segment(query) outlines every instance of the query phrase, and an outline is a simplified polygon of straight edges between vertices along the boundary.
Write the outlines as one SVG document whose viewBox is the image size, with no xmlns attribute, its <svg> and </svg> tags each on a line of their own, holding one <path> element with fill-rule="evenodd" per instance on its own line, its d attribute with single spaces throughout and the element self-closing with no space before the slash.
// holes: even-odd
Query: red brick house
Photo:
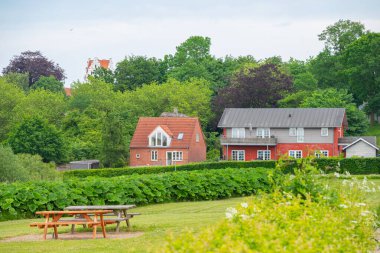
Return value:
<svg viewBox="0 0 380 253">
<path fill-rule="evenodd" d="M 203 133 L 198 118 L 186 117 L 141 117 L 138 122 L 136 129 L 130 144 L 130 166 L 138 166 L 177 165 L 195 162 L 200 162 L 206 160 L 206 145 Z"/>
<path fill-rule="evenodd" d="M 223 158 L 227 160 L 276 160 L 281 156 L 285 155 L 296 158 L 306 157 L 310 155 L 331 157 L 330 156 L 340 156 L 344 147 L 339 145 L 339 139 L 343 137 L 345 128 L 347 128 L 347 122 L 344 108 L 226 108 L 217 126 L 223 129 L 223 133 L 221 137 L 221 142 L 223 149 Z"/>
</svg>

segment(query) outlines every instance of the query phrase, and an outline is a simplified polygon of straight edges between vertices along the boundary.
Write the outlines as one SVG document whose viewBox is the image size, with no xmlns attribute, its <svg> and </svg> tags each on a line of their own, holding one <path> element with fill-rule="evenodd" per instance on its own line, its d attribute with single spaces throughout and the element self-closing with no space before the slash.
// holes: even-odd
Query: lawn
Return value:
<svg viewBox="0 0 380 253">
<path fill-rule="evenodd" d="M 196 231 L 205 226 L 215 224 L 225 216 L 225 211 L 227 207 L 234 207 L 248 198 L 233 198 L 224 200 L 195 202 L 188 202 L 161 204 L 150 205 L 134 209 L 133 212 L 139 212 L 143 214 L 130 220 L 133 226 L 133 231 L 140 231 L 145 233 L 142 236 L 128 239 L 63 240 L 53 241 L 55 240 L 28 242 L 1 242 L 1 239 L 20 235 L 31 234 L 43 233 L 40 229 L 29 227 L 29 223 L 36 220 L 23 220 L 0 222 L 0 252 L 96 252 L 108 252 L 112 251 L 133 252 L 150 252 L 154 251 L 162 246 L 168 233 L 178 233 L 187 228 L 193 229 Z M 368 193 L 367 198 L 367 202 L 373 207 L 380 206 L 380 191 L 373 193 Z M 380 187 L 380 178 L 368 180 Z M 334 184 L 340 182 L 340 179 L 328 179 Z M 68 231 L 68 228 L 60 228 L 58 232 Z M 123 224 L 123 230 L 125 231 L 125 224 Z M 109 229 L 113 229 L 112 225 Z"/>
</svg>

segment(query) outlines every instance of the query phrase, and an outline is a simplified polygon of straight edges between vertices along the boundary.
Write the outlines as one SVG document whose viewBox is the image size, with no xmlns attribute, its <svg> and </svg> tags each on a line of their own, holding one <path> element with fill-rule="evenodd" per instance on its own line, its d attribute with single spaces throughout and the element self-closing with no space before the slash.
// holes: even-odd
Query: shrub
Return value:
<svg viewBox="0 0 380 253">
<path fill-rule="evenodd" d="M 20 162 L 20 163 L 25 170 L 28 180 L 34 181 L 43 180 L 52 180 L 59 179 L 62 175 L 57 172 L 55 164 L 51 162 L 49 163 L 44 163 L 39 155 L 22 154 L 18 154 L 17 156 Z"/>
<path fill-rule="evenodd" d="M 64 178 L 67 179 L 75 177 L 78 178 L 83 178 L 91 176 L 108 177 L 112 177 L 125 175 L 140 174 L 154 174 L 166 172 L 181 171 L 201 170 L 212 169 L 239 168 L 259 167 L 266 168 L 275 168 L 275 161 L 252 161 L 246 162 L 226 161 L 221 162 L 213 162 L 195 163 L 183 165 L 173 166 L 159 166 L 137 167 L 132 168 L 132 167 L 123 168 L 103 169 L 81 170 L 75 170 L 64 172 Z"/>
<path fill-rule="evenodd" d="M 11 182 L 19 180 L 26 180 L 27 178 L 27 172 L 22 165 L 19 160 L 17 156 L 18 155 L 15 155 L 10 147 L 5 147 L 0 145 L 0 182 L 2 182 L 6 181 Z"/>
<path fill-rule="evenodd" d="M 379 174 L 380 172 L 380 158 L 347 158 L 349 159 L 344 159 L 340 160 L 340 168 L 342 172 L 347 171 L 351 173 L 352 174 Z"/>
<path fill-rule="evenodd" d="M 145 175 L 136 175 L 107 178 L 92 177 L 84 179 L 69 180 L 62 182 L 35 182 L 4 184 L 0 184 L 0 219 L 23 217 L 32 217 L 37 210 L 61 210 L 65 207 L 71 205 L 135 204 L 140 205 L 144 204 L 177 201 L 211 200 L 225 198 L 250 195 L 260 191 L 269 191 L 270 187 L 267 175 L 268 169 L 262 168 L 243 168 L 238 170 L 234 169 L 191 171 Z"/>
</svg>

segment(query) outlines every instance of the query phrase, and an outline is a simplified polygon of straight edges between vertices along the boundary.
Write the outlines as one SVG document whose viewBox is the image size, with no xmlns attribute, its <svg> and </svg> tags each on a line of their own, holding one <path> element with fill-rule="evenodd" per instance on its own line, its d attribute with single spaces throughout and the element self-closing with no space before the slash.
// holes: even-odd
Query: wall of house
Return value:
<svg viewBox="0 0 380 253">
<path fill-rule="evenodd" d="M 304 128 L 304 143 L 334 143 L 334 129 L 329 127 L 328 136 L 321 136 L 321 128 Z M 289 136 L 289 128 L 270 128 L 270 135 L 277 138 L 278 143 L 297 143 L 297 136 Z M 249 128 L 245 128 L 245 134 L 246 138 L 256 138 L 256 127 L 249 131 Z M 227 128 L 225 132 L 228 138 L 232 138 L 232 128 Z"/>
<path fill-rule="evenodd" d="M 206 159 L 206 150 L 207 148 L 204 135 L 202 131 L 201 127 L 199 123 L 197 123 L 194 130 L 191 141 L 189 149 L 189 163 L 194 162 L 198 162 L 205 161 Z M 199 136 L 199 142 L 196 141 L 196 137 L 197 133 Z"/>
<path fill-rule="evenodd" d="M 324 150 L 328 150 L 329 156 L 329 157 L 334 156 L 338 156 L 339 154 L 338 153 L 334 151 L 334 144 L 324 143 L 281 143 L 283 144 L 278 144 L 276 147 L 276 159 L 280 158 L 282 156 L 287 156 L 289 152 L 289 150 L 302 150 L 302 156 L 305 157 L 312 155 L 313 156 L 315 155 L 315 151 Z"/>
<path fill-rule="evenodd" d="M 376 149 L 372 147 L 366 143 L 362 141 L 360 141 L 351 146 L 346 149 L 346 157 L 349 158 L 354 156 L 363 157 L 376 157 Z"/>
<path fill-rule="evenodd" d="M 245 152 L 245 161 L 256 160 L 257 160 L 257 151 L 260 150 L 267 150 L 267 146 L 244 146 L 236 145 L 232 145 L 230 146 L 223 146 L 223 159 L 226 160 L 232 160 L 232 150 L 244 150 Z M 271 152 L 271 160 L 277 159 L 276 158 L 276 148 L 273 146 L 268 146 L 268 150 L 272 151 Z"/>
<path fill-rule="evenodd" d="M 182 151 L 183 153 L 183 160 L 181 161 L 175 161 L 175 164 L 178 165 L 185 164 L 189 163 L 189 149 L 179 148 L 131 148 L 130 151 L 130 166 L 166 166 L 166 153 L 169 151 Z M 151 151 L 153 150 L 157 150 L 158 152 L 158 157 L 157 161 L 152 161 L 151 158 Z M 138 155 L 141 157 L 137 158 L 137 156 Z"/>
</svg>

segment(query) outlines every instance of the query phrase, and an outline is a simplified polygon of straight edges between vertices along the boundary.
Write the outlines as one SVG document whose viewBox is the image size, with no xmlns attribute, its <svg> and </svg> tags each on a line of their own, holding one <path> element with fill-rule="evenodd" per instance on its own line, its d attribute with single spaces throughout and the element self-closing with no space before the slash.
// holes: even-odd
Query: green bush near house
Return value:
<svg viewBox="0 0 380 253">
<path fill-rule="evenodd" d="M 257 167 L 266 168 L 274 168 L 276 161 L 250 161 L 246 162 L 230 161 L 224 161 L 222 162 L 213 162 L 195 163 L 183 165 L 173 166 L 158 166 L 136 167 L 119 168 L 103 169 L 81 170 L 76 170 L 68 171 L 64 172 L 64 179 L 75 178 L 83 178 L 91 176 L 108 177 L 113 177 L 125 175 L 140 174 L 154 174 L 166 172 L 199 170 L 212 169 L 241 168 L 253 168 Z"/>
<path fill-rule="evenodd" d="M 212 200 L 240 196 L 245 196 L 253 194 L 259 191 L 269 191 L 271 187 L 268 177 L 268 168 L 242 168 L 238 169 L 228 169 L 193 171 L 185 171 L 172 173 L 124 176 L 109 178 L 91 177 L 84 179 L 77 179 L 60 182 L 28 182 L 24 183 L 0 184 L 0 220 L 28 217 L 33 217 L 35 212 L 41 210 L 61 210 L 67 206 L 76 205 L 129 204 L 133 203 L 138 205 L 178 201 Z"/>
</svg>

